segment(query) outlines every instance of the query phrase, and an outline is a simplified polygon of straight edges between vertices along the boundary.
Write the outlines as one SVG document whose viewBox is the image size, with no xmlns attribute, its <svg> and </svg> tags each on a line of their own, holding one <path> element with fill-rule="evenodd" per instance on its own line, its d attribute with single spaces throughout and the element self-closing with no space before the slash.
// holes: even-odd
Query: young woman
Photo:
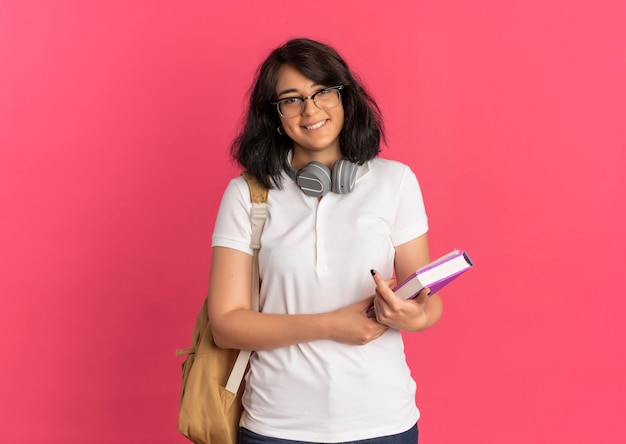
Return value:
<svg viewBox="0 0 626 444">
<path fill-rule="evenodd" d="M 398 282 L 428 262 L 427 219 L 418 182 L 410 168 L 397 162 L 378 158 L 383 130 L 378 107 L 336 51 L 324 44 L 306 39 L 294 39 L 274 50 L 260 67 L 251 95 L 245 125 L 232 147 L 233 155 L 242 167 L 271 189 L 267 206 L 269 214 L 263 233 L 260 255 L 260 313 L 250 310 L 252 252 L 250 244 L 249 194 L 244 178 L 233 179 L 224 193 L 213 235 L 213 251 L 209 295 L 209 314 L 215 340 L 219 347 L 254 350 L 246 380 L 240 444 L 312 442 L 317 443 L 416 443 L 419 412 L 415 404 L 415 384 L 406 363 L 401 330 L 415 332 L 431 327 L 441 317 L 441 299 L 425 289 L 415 301 L 405 301 L 392 294 L 394 272 Z M 366 309 L 374 303 L 376 317 L 366 317 Z"/>
</svg>

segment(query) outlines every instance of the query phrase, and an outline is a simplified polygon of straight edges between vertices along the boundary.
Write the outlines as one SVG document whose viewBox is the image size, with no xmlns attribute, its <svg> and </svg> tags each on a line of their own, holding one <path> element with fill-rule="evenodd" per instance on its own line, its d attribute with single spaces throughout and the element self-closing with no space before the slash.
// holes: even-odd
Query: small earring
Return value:
<svg viewBox="0 0 626 444">
<path fill-rule="evenodd" d="M 281 134 L 281 136 L 286 134 L 283 127 L 279 126 L 278 128 L 277 126 L 277 131 L 280 136 Z"/>
</svg>

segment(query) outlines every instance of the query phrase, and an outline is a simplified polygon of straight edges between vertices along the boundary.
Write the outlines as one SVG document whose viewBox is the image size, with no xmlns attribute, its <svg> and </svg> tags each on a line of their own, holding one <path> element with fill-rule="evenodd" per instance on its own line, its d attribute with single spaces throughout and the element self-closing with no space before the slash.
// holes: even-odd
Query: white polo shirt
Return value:
<svg viewBox="0 0 626 444">
<path fill-rule="evenodd" d="M 283 190 L 271 189 L 267 205 L 269 214 L 262 236 L 260 258 L 261 291 L 260 300 L 262 313 L 305 314 L 332 311 L 372 295 L 375 287 L 369 269 L 377 269 L 383 276 L 392 277 L 395 247 L 423 234 L 428 230 L 427 219 L 418 181 L 409 167 L 398 162 L 377 158 L 360 166 L 353 192 L 343 195 L 328 193 L 321 200 L 305 195 L 287 174 L 283 175 Z M 317 442 L 342 442 L 400 433 L 412 427 L 420 416 L 415 404 L 415 385 L 405 360 L 403 340 L 399 331 L 390 329 L 378 339 L 362 346 L 349 345 L 327 340 L 315 341 L 252 354 L 243 401 L 245 408 L 240 424 L 258 434 L 286 439 Z M 250 247 L 249 191 L 244 179 L 239 177 L 230 182 L 223 196 L 213 235 L 213 246 L 228 247 L 252 254 Z"/>
</svg>

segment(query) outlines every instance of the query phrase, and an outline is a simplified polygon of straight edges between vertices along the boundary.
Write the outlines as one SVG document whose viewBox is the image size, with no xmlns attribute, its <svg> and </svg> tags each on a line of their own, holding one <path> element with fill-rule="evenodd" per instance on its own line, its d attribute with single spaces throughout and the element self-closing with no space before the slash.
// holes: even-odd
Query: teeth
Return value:
<svg viewBox="0 0 626 444">
<path fill-rule="evenodd" d="M 308 126 L 306 126 L 307 129 L 312 130 L 317 129 L 324 125 L 326 122 L 327 121 L 322 121 L 314 125 Z"/>
</svg>

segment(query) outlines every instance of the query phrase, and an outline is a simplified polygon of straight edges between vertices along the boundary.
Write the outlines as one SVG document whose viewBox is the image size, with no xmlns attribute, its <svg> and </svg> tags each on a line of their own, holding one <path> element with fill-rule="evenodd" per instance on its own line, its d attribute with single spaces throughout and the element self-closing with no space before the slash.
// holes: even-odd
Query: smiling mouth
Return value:
<svg viewBox="0 0 626 444">
<path fill-rule="evenodd" d="M 313 130 L 321 128 L 322 126 L 326 124 L 328 120 L 324 120 L 322 121 L 321 121 L 312 125 L 306 126 L 304 127 L 308 130 Z"/>
</svg>

